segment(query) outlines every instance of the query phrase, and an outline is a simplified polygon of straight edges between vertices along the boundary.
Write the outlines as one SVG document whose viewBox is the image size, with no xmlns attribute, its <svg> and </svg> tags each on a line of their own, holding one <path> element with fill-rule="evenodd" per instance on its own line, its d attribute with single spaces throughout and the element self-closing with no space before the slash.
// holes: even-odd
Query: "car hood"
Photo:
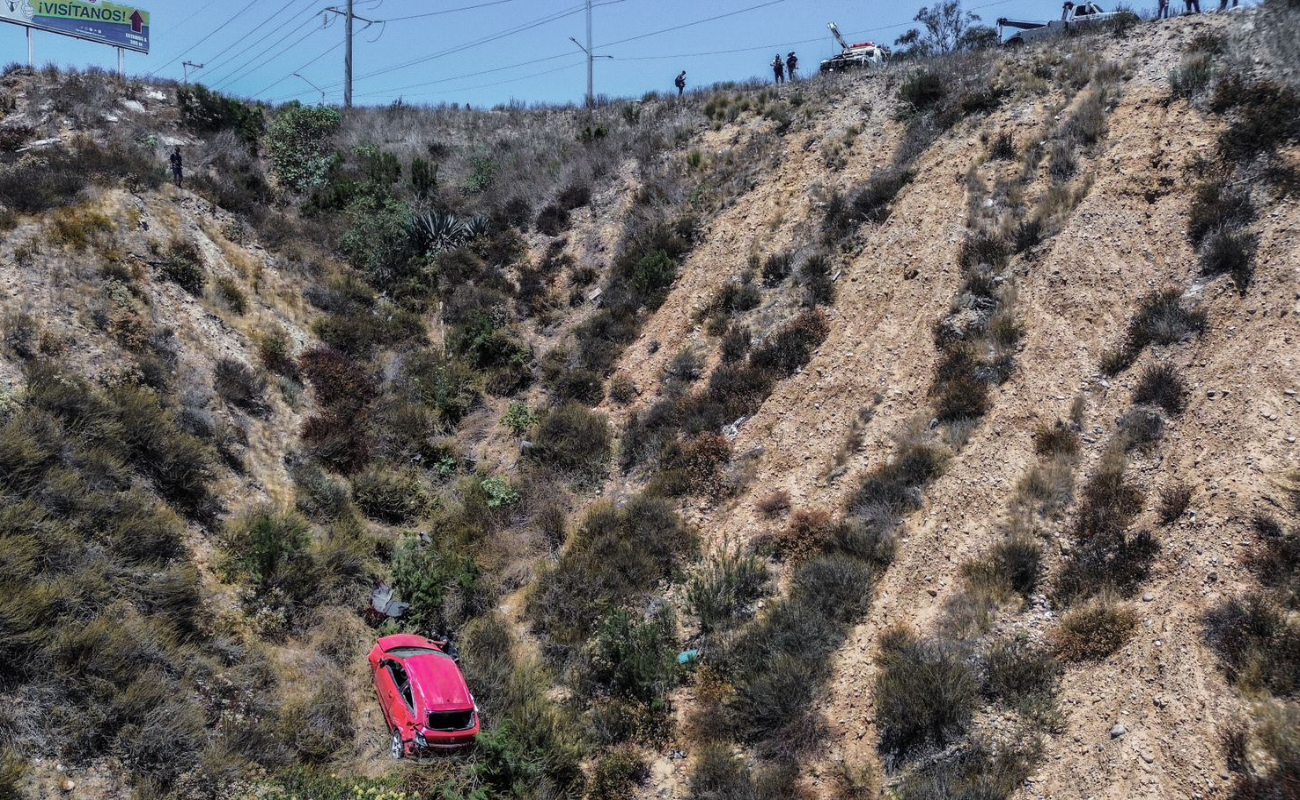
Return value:
<svg viewBox="0 0 1300 800">
<path fill-rule="evenodd" d="M 430 654 L 408 658 L 404 661 L 416 698 L 417 705 L 427 712 L 472 708 L 473 702 L 468 687 L 457 665 L 450 656 Z"/>
</svg>

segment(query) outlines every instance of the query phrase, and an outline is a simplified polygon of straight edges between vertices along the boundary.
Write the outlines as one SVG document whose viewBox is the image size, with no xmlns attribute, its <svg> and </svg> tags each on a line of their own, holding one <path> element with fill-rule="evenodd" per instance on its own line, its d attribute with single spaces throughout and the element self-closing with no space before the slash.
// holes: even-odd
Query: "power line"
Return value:
<svg viewBox="0 0 1300 800">
<path fill-rule="evenodd" d="M 769 0 L 769 1 L 742 9 L 687 23 L 619 40 L 598 45 L 600 47 L 608 47 L 655 36 L 683 29 L 756 10 L 762 8 L 782 3 L 786 0 Z"/>
<path fill-rule="evenodd" d="M 206 35 L 164 64 L 148 73 L 147 76 L 153 76 L 183 57 L 188 56 L 190 52 L 202 44 L 222 30 L 233 21 L 237 19 L 246 11 L 261 0 L 251 0 L 248 4 L 242 8 L 225 22 L 215 28 Z"/>
<path fill-rule="evenodd" d="M 293 71 L 264 88 L 250 95 L 250 98 L 254 98 L 294 76 L 293 73 L 300 72 L 344 45 L 346 42 L 340 41 L 333 45 L 325 51 L 309 61 L 293 70 Z M 324 87 L 322 91 L 326 90 L 333 87 Z"/>
<path fill-rule="evenodd" d="M 291 50 L 312 35 L 318 32 L 322 28 L 314 28 L 296 41 L 287 48 L 268 59 L 258 62 L 262 57 L 315 21 L 314 12 L 313 15 L 236 68 L 214 82 L 214 88 L 230 84 L 265 66 Z"/>
<path fill-rule="evenodd" d="M 302 13 L 300 9 L 299 14 L 291 15 L 276 27 L 272 29 L 237 53 L 222 61 L 218 62 L 211 67 L 212 71 L 220 69 L 242 57 L 243 55 L 293 22 L 295 18 Z M 300 2 L 300 0 L 291 0 L 286 6 L 291 5 L 295 2 Z M 312 14 L 316 12 L 313 9 Z"/>
<path fill-rule="evenodd" d="M 262 26 L 271 23 L 269 22 L 288 9 L 294 3 L 299 0 L 288 0 L 284 4 L 269 17 L 262 22 L 255 25 L 249 33 L 256 30 Z M 237 38 L 219 52 L 213 55 L 208 57 L 208 60 L 215 60 L 219 58 L 242 42 L 244 38 Z"/>
<path fill-rule="evenodd" d="M 367 97 L 392 94 L 411 89 L 440 84 L 452 81 L 484 75 L 550 61 L 562 58 L 572 57 L 573 53 L 564 53 L 509 65 L 454 76 L 433 81 L 423 82 L 364 93 L 358 96 Z"/>
<path fill-rule="evenodd" d="M 577 61 L 558 67 L 510 79 L 472 86 L 460 87 L 432 92 L 424 92 L 411 96 L 420 97 L 474 90 L 518 82 L 582 66 L 583 61 Z M 488 70 L 481 73 L 472 73 L 431 83 L 440 83 L 497 71 L 508 68 L 501 68 L 494 70 Z M 286 96 L 281 99 L 291 99 L 301 96 L 304 92 Z M 370 93 L 373 94 L 385 94 L 388 92 Z M 368 95 L 357 95 L 360 97 Z"/>
<path fill-rule="evenodd" d="M 388 22 L 394 22 L 418 19 L 449 14 L 500 5 L 512 2 L 516 2 L 518 0 L 491 0 L 493 1 L 479 4 L 444 10 L 391 18 L 384 20 Z"/>
<path fill-rule="evenodd" d="M 468 42 L 401 64 L 381 69 L 356 77 L 356 81 L 365 80 L 398 71 L 470 49 L 547 24 L 584 11 L 586 3 L 564 9 L 496 33 Z M 338 88 L 342 83 L 336 83 L 324 87 L 328 89 Z"/>
<path fill-rule="evenodd" d="M 177 25 L 168 29 L 168 33 L 174 33 L 183 28 L 205 11 L 206 11 L 216 4 L 220 0 L 214 0 L 203 5 Z"/>
</svg>

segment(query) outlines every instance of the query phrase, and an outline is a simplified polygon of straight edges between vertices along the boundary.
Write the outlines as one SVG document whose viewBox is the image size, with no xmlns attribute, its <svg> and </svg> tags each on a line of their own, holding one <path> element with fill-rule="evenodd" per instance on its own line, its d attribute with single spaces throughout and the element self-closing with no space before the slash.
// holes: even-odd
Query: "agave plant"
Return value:
<svg viewBox="0 0 1300 800">
<path fill-rule="evenodd" d="M 415 216 L 415 230 L 422 245 L 429 254 L 433 255 L 448 249 L 453 249 L 488 234 L 489 222 L 485 217 L 479 216 L 463 221 L 450 212 L 430 211 Z"/>
<path fill-rule="evenodd" d="M 463 224 L 463 232 L 465 236 L 465 241 L 472 241 L 486 236 L 489 232 L 490 228 L 490 224 L 488 219 L 481 215 L 476 215 Z"/>
</svg>

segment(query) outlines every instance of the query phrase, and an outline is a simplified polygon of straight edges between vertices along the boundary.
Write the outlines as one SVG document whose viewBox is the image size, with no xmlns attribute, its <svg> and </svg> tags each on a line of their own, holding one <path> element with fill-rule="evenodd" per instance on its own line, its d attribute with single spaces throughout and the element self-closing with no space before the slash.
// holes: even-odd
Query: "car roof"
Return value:
<svg viewBox="0 0 1300 800">
<path fill-rule="evenodd" d="M 450 656 L 440 653 L 411 656 L 403 660 L 418 706 L 426 711 L 436 711 L 473 708 L 473 701 L 466 683 L 456 663 Z"/>
</svg>

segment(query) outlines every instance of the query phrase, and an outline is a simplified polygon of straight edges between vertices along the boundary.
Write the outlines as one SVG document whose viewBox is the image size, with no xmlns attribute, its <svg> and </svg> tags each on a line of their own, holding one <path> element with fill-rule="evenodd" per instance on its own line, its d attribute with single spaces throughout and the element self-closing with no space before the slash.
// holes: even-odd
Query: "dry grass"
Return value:
<svg viewBox="0 0 1300 800">
<path fill-rule="evenodd" d="M 1063 661 L 1074 662 L 1104 659 L 1118 650 L 1129 640 L 1139 620 L 1134 610 L 1107 596 L 1102 596 L 1094 599 L 1087 604 L 1069 612 L 1062 617 L 1059 625 L 1051 634 L 1051 642 L 1058 657 Z"/>
</svg>

